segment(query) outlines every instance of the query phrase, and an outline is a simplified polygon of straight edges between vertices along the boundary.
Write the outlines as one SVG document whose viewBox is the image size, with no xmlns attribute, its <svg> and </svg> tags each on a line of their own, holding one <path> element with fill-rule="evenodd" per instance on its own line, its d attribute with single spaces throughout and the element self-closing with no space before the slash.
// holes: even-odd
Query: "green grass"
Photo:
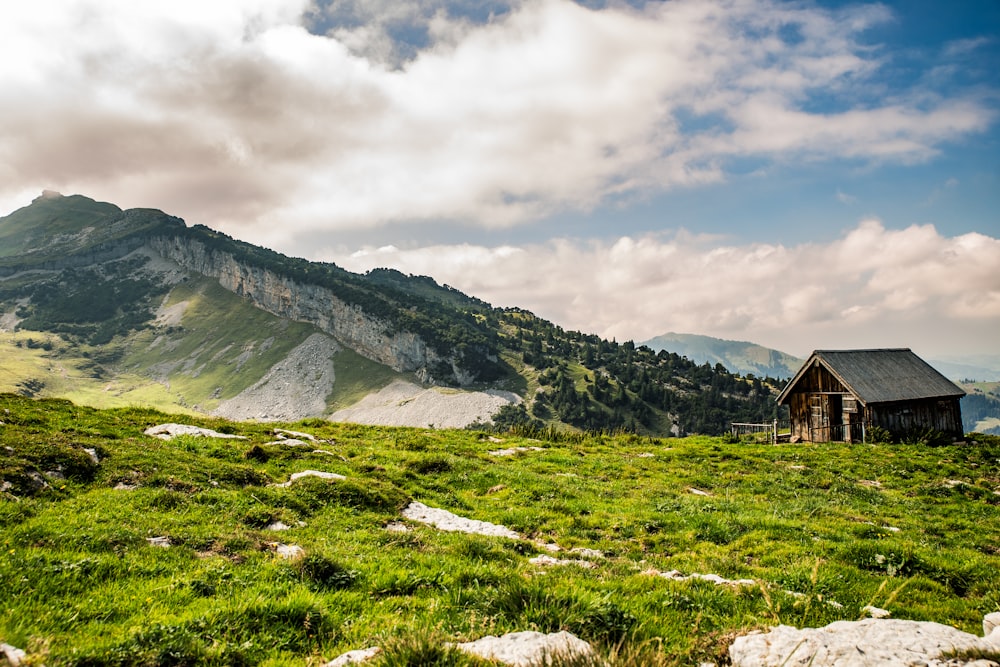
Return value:
<svg viewBox="0 0 1000 667">
<path fill-rule="evenodd" d="M 272 425 L 183 417 L 132 407 L 100 411 L 69 403 L 0 396 L 0 474 L 7 490 L 0 494 L 0 589 L 5 590 L 0 637 L 50 665 L 304 664 L 376 644 L 386 649 L 378 664 L 487 664 L 445 649 L 442 644 L 521 630 L 568 630 L 592 643 L 614 665 L 684 665 L 722 658 L 734 635 L 780 623 L 806 627 L 859 618 L 868 603 L 891 610 L 894 617 L 938 621 L 978 634 L 983 614 L 1000 609 L 1000 439 L 985 437 L 980 446 L 727 445 L 711 437 L 659 440 L 630 436 L 585 436 L 553 443 L 505 436 L 504 446 L 543 447 L 508 459 L 488 456 L 498 445 L 479 432 L 372 427 L 312 420 L 279 426 L 315 434 L 332 455 L 270 444 Z M 519 531 L 522 541 L 451 533 L 413 524 L 405 534 L 385 530 L 411 499 Z M 540 551 L 536 540 L 605 551 L 592 570 L 572 566 L 544 569 L 527 561 Z M 142 435 L 146 426 L 179 420 L 247 436 L 247 440 L 180 438 L 166 442 Z M 754 579 L 758 585 L 735 588 L 698 581 L 677 582 L 648 574 L 651 569 Z M 304 479 L 285 489 L 269 485 L 307 468 L 345 474 L 344 481 Z M 269 543 L 300 544 L 308 556 L 298 564 L 278 559 Z M 293 529 L 271 532 L 265 526 L 279 519 Z M 150 546 L 150 537 L 168 537 L 171 548 Z M 101 461 L 94 463 L 84 448 L 94 449 Z"/>
</svg>

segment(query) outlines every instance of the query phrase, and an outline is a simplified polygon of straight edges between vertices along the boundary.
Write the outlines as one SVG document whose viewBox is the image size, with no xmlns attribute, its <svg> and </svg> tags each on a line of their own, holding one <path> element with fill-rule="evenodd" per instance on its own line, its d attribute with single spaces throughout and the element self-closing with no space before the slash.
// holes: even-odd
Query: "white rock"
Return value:
<svg viewBox="0 0 1000 667">
<path fill-rule="evenodd" d="M 146 538 L 146 541 L 152 546 L 164 548 L 169 548 L 171 544 L 169 537 L 163 536 L 154 537 Z"/>
<path fill-rule="evenodd" d="M 595 564 L 589 561 L 573 559 L 560 559 L 547 555 L 539 555 L 529 559 L 529 563 L 542 566 L 560 566 L 573 565 L 589 569 L 596 567 Z"/>
<path fill-rule="evenodd" d="M 96 449 L 92 448 L 83 448 L 83 451 L 88 454 L 94 463 L 100 463 L 99 458 Z"/>
<path fill-rule="evenodd" d="M 285 531 L 290 529 L 290 526 L 280 521 L 276 521 L 266 526 L 266 529 L 272 531 Z"/>
<path fill-rule="evenodd" d="M 301 546 L 295 545 L 288 545 L 280 543 L 272 542 L 267 545 L 281 558 L 287 560 L 297 560 L 305 556 L 305 551 Z"/>
<path fill-rule="evenodd" d="M 381 651 L 380 647 L 369 647 L 371 648 L 353 650 L 342 654 L 333 660 L 324 664 L 323 667 L 343 667 L 347 665 L 363 663 L 373 658 Z"/>
<path fill-rule="evenodd" d="M 276 428 L 273 431 L 279 439 L 286 439 L 288 438 L 300 440 L 307 440 L 311 442 L 316 442 L 317 440 L 313 435 L 306 433 Z"/>
<path fill-rule="evenodd" d="M 693 573 L 689 575 L 683 575 L 679 570 L 673 570 L 666 572 L 661 572 L 655 570 L 647 570 L 644 574 L 650 574 L 676 581 L 684 581 L 694 579 L 708 581 L 717 585 L 742 586 L 756 586 L 757 582 L 752 579 L 743 579 L 733 580 L 722 577 L 716 574 L 707 574 Z"/>
<path fill-rule="evenodd" d="M 134 490 L 138 488 L 138 486 L 134 484 L 131 484 L 123 482 L 118 482 L 113 488 L 113 490 Z"/>
<path fill-rule="evenodd" d="M 246 436 L 242 436 L 230 434 L 225 434 L 209 429 L 188 425 L 172 423 L 168 423 L 147 428 L 144 432 L 147 435 L 159 438 L 165 440 L 169 440 L 178 436 L 192 436 L 233 439 L 247 439 Z"/>
<path fill-rule="evenodd" d="M 698 489 L 694 487 L 690 487 L 686 490 L 691 494 L 701 496 L 707 497 L 711 497 L 712 495 L 711 493 Z"/>
<path fill-rule="evenodd" d="M 303 478 L 311 476 L 329 480 L 346 480 L 345 476 L 330 472 L 311 470 L 303 471 L 291 474 L 289 481 L 273 486 L 285 488 L 290 486 L 296 481 Z"/>
<path fill-rule="evenodd" d="M 430 525 L 445 531 L 504 537 L 512 539 L 520 539 L 521 535 L 504 526 L 481 521 L 464 518 L 442 509 L 432 508 L 413 500 L 402 512 L 403 518 Z"/>
<path fill-rule="evenodd" d="M 881 619 L 890 617 L 892 613 L 887 610 L 870 605 L 867 605 L 861 609 L 863 612 L 867 613 L 869 617 L 876 619 Z"/>
<path fill-rule="evenodd" d="M 3 655 L 10 667 L 19 667 L 27 658 L 25 651 L 5 643 L 0 643 L 0 654 Z"/>
<path fill-rule="evenodd" d="M 312 445 L 306 441 L 294 438 L 284 438 L 264 443 L 266 445 L 282 445 L 292 447 L 311 447 Z"/>
<path fill-rule="evenodd" d="M 489 660 L 493 660 L 516 667 L 533 667 L 537 665 L 552 665 L 552 656 L 581 657 L 594 655 L 594 651 L 588 643 L 565 631 L 549 634 L 529 631 L 506 634 L 501 637 L 487 636 L 473 642 L 461 643 L 454 645 L 460 650 Z"/>
<path fill-rule="evenodd" d="M 1000 612 L 993 612 L 985 616 L 983 620 L 983 629 L 985 637 L 988 637 L 994 632 L 1000 628 Z"/>
<path fill-rule="evenodd" d="M 570 550 L 570 553 L 586 558 L 604 559 L 604 554 L 601 550 L 578 547 Z"/>
<path fill-rule="evenodd" d="M 402 533 L 408 532 L 410 531 L 409 527 L 405 524 L 401 522 L 394 521 L 389 523 L 385 526 L 385 530 L 389 532 Z"/>
<path fill-rule="evenodd" d="M 538 447 L 521 447 L 517 447 L 495 450 L 489 451 L 488 454 L 492 456 L 503 457 L 512 456 L 520 452 L 537 451 L 544 451 L 544 448 Z"/>
<path fill-rule="evenodd" d="M 1000 650 L 1000 633 L 985 639 L 942 624 L 894 619 L 865 619 L 858 621 L 838 621 L 821 628 L 798 629 L 787 626 L 779 626 L 766 633 L 756 633 L 737 638 L 728 650 L 733 667 L 766 667 L 783 665 L 787 667 L 868 667 L 874 665 L 889 667 L 906 667 L 937 664 L 943 653 L 953 651 Z"/>
</svg>

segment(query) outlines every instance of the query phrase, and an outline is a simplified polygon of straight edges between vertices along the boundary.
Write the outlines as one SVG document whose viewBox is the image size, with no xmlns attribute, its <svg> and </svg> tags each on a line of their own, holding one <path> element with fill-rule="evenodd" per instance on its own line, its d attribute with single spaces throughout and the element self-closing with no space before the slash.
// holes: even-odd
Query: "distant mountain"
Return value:
<svg viewBox="0 0 1000 667">
<path fill-rule="evenodd" d="M 424 276 L 409 276 L 385 268 L 358 275 L 331 264 L 288 257 L 152 209 L 126 209 L 80 196 L 48 192 L 0 221 L 0 392 L 59 397 L 100 407 L 138 405 L 213 414 L 234 419 L 296 419 L 333 416 L 364 402 L 366 418 L 397 424 L 404 411 L 411 426 L 488 420 L 533 429 L 623 430 L 652 435 L 724 432 L 730 421 L 762 421 L 773 416 L 776 386 L 691 361 L 675 354 L 565 330 L 520 308 L 499 309 Z"/>
<path fill-rule="evenodd" d="M 654 350 L 664 350 L 684 356 L 698 364 L 708 363 L 713 366 L 718 363 L 731 372 L 743 375 L 752 374 L 758 377 L 771 377 L 781 379 L 791 378 L 800 368 L 804 360 L 780 351 L 767 348 L 751 342 L 726 340 L 702 335 L 674 333 L 670 332 L 659 336 L 642 343 Z"/>
<path fill-rule="evenodd" d="M 945 376 L 954 381 L 958 381 L 968 379 L 983 382 L 995 382 L 1000 381 L 1000 370 L 996 370 L 1000 365 L 998 361 L 975 362 L 939 360 L 928 360 L 928 363 Z M 990 366 L 984 364 L 989 362 Z"/>
</svg>

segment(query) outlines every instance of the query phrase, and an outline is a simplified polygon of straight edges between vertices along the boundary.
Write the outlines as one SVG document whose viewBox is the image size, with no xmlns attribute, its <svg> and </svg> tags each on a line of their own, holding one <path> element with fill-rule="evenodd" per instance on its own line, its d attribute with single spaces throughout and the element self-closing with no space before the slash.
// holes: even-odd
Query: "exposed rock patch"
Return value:
<svg viewBox="0 0 1000 667">
<path fill-rule="evenodd" d="M 359 649 L 347 652 L 324 664 L 323 667 L 344 667 L 347 665 L 363 663 L 373 658 L 381 652 L 380 647 L 371 647 L 364 649 Z"/>
<path fill-rule="evenodd" d="M 572 565 L 588 569 L 596 568 L 595 564 L 589 561 L 576 559 L 561 559 L 546 555 L 539 555 L 529 559 L 529 563 L 541 566 L 567 566 Z"/>
<path fill-rule="evenodd" d="M 235 420 L 292 421 L 326 413 L 326 397 L 332 392 L 335 380 L 333 357 L 340 348 L 330 336 L 315 332 L 289 353 L 284 359 L 273 366 L 259 381 L 236 396 L 221 402 L 212 414 Z"/>
<path fill-rule="evenodd" d="M 595 655 L 591 645 L 566 631 L 548 634 L 532 631 L 525 631 L 506 634 L 500 637 L 488 636 L 472 642 L 455 644 L 456 648 L 470 654 L 489 660 L 493 660 L 515 667 L 529 667 L 537 665 L 549 665 L 556 656 L 565 658 L 586 657 Z"/>
<path fill-rule="evenodd" d="M 376 425 L 451 428 L 462 428 L 476 422 L 488 423 L 496 412 L 505 405 L 518 403 L 522 400 L 514 393 L 496 390 L 478 391 L 473 392 L 443 389 L 438 387 L 425 388 L 398 379 L 376 393 L 370 394 L 353 406 L 338 411 L 330 415 L 330 420 Z"/>
<path fill-rule="evenodd" d="M 892 667 L 938 666 L 975 664 L 972 659 L 953 662 L 943 657 L 946 652 L 959 651 L 979 652 L 1000 651 L 1000 632 L 993 629 L 985 639 L 939 623 L 888 619 L 864 619 L 859 621 L 838 621 L 821 628 L 798 629 L 787 626 L 778 626 L 766 633 L 756 633 L 737 638 L 728 650 L 734 667 L 768 667 L 782 665 L 789 667 L 866 667 L 873 665 Z"/>
<path fill-rule="evenodd" d="M 271 542 L 266 545 L 280 558 L 286 560 L 299 560 L 305 556 L 305 551 L 301 546 L 295 545 L 291 545 L 275 542 Z"/>
<path fill-rule="evenodd" d="M 343 480 L 347 477 L 336 473 L 312 470 L 306 470 L 300 472 L 292 473 L 289 480 L 286 482 L 274 485 L 274 486 L 283 488 L 291 486 L 297 480 L 310 476 L 328 480 Z"/>
<path fill-rule="evenodd" d="M 544 448 L 532 446 L 533 447 L 514 447 L 505 449 L 493 450 L 488 452 L 489 455 L 499 457 L 503 457 L 512 456 L 520 452 L 539 451 L 544 451 Z"/>
<path fill-rule="evenodd" d="M 0 653 L 11 667 L 20 667 L 27 659 L 27 655 L 25 651 L 21 649 L 5 643 L 0 643 Z"/>
<path fill-rule="evenodd" d="M 147 428 L 144 432 L 147 435 L 159 438 L 165 440 L 170 440 L 175 437 L 182 436 L 191 436 L 217 438 L 240 439 L 248 439 L 244 436 L 221 433 L 210 429 L 189 425 L 172 423 L 168 423 Z"/>
<path fill-rule="evenodd" d="M 643 573 L 676 581 L 701 580 L 710 582 L 717 585 L 740 586 L 756 586 L 757 582 L 752 579 L 738 579 L 736 580 L 728 579 L 716 574 L 707 574 L 693 573 L 686 576 L 677 570 L 671 570 L 667 572 L 661 572 L 651 568 Z"/>
<path fill-rule="evenodd" d="M 521 535 L 504 526 L 458 516 L 446 510 L 429 507 L 421 503 L 414 501 L 401 511 L 404 517 L 413 521 L 430 525 L 445 531 L 496 536 L 514 539 L 521 539 Z"/>
</svg>

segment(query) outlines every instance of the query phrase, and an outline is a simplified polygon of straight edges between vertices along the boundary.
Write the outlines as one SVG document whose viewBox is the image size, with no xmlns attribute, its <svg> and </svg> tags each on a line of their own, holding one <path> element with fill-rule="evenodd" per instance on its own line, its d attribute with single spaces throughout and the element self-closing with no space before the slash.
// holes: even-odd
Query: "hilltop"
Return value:
<svg viewBox="0 0 1000 667">
<path fill-rule="evenodd" d="M 409 276 L 384 268 L 357 275 L 333 264 L 288 257 L 152 209 L 124 209 L 85 197 L 47 192 L 29 205 L 0 220 L 0 350 L 6 361 L 0 375 L 0 389 L 28 396 L 63 397 L 94 406 L 142 405 L 240 419 L 268 420 L 344 416 L 376 423 L 396 423 L 399 386 L 406 395 L 422 397 L 411 408 L 409 425 L 441 424 L 442 412 L 455 416 L 450 425 L 495 422 L 500 428 L 517 422 L 536 429 L 623 430 L 652 435 L 724 432 L 730 420 L 761 421 L 773 417 L 776 381 L 747 378 L 670 353 L 565 330 L 521 308 L 497 308 L 423 276 Z"/>
</svg>

